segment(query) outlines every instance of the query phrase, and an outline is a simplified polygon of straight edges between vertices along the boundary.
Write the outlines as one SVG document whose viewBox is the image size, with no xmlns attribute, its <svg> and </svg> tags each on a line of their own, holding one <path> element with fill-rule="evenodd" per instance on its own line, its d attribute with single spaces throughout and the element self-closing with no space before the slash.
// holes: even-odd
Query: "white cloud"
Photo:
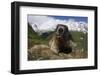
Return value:
<svg viewBox="0 0 100 76">
<path fill-rule="evenodd" d="M 87 23 L 83 22 L 82 21 L 78 22 L 73 19 L 66 20 L 56 19 L 54 17 L 46 16 L 40 16 L 28 15 L 28 21 L 31 25 L 34 30 L 39 33 L 39 32 L 52 31 L 56 28 L 57 24 L 66 24 L 64 25 L 68 26 L 69 30 L 76 31 L 80 31 L 87 32 Z M 37 26 L 36 27 L 36 25 L 37 25 Z"/>
<path fill-rule="evenodd" d="M 38 26 L 38 28 L 40 31 L 43 30 L 47 31 L 48 30 L 54 30 L 55 29 L 57 24 L 65 24 L 67 22 L 64 20 L 56 19 L 52 17 L 44 16 L 37 16 L 29 15 L 28 17 L 28 21 L 32 26 L 35 31 L 39 31 L 37 29 Z M 35 23 L 37 26 L 37 27 L 35 27 Z"/>
</svg>

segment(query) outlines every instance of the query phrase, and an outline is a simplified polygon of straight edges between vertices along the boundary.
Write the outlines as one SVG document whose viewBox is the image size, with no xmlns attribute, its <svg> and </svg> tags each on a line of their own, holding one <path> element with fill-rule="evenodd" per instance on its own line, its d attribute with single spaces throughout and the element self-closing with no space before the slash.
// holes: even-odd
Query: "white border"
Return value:
<svg viewBox="0 0 100 76">
<path fill-rule="evenodd" d="M 64 9 L 50 8 L 34 7 L 28 7 L 22 6 L 24 7 L 20 7 L 20 70 L 38 69 L 51 68 L 55 68 L 68 67 L 72 67 L 87 66 L 93 66 L 94 64 L 94 11 L 90 10 L 92 11 L 88 10 L 84 10 L 68 9 Z M 48 15 L 53 15 L 68 16 L 83 16 L 88 17 L 88 58 L 86 59 L 76 59 L 60 60 L 52 60 L 36 61 L 27 61 L 27 14 L 33 14 Z"/>
</svg>

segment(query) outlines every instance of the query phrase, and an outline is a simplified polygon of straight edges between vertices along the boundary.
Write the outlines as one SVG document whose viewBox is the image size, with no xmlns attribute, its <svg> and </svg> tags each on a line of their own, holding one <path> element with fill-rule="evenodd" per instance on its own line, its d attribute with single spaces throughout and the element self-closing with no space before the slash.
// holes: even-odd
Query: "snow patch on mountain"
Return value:
<svg viewBox="0 0 100 76">
<path fill-rule="evenodd" d="M 67 26 L 68 26 L 69 30 L 72 31 L 80 31 L 86 33 L 88 30 L 88 24 L 86 22 L 80 21 L 76 21 L 73 19 L 66 20 L 56 19 L 52 17 L 48 16 L 37 16 L 29 15 L 28 18 L 28 22 L 32 27 L 34 31 L 38 33 L 42 33 L 46 32 L 53 31 L 56 29 L 58 23 L 59 24 L 63 24 Z"/>
</svg>

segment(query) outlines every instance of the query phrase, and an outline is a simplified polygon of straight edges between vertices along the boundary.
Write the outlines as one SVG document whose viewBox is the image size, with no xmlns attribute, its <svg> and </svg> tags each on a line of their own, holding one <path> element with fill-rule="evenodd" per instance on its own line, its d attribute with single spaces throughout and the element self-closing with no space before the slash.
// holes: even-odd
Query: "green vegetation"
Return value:
<svg viewBox="0 0 100 76">
<path fill-rule="evenodd" d="M 83 50 L 87 51 L 87 45 L 88 47 L 87 38 L 87 33 L 84 34 L 83 32 L 71 32 L 72 36 L 74 40 L 77 44 L 77 48 L 79 49 L 83 49 Z"/>
<path fill-rule="evenodd" d="M 48 37 L 44 37 L 37 34 L 28 23 L 28 48 L 32 47 L 33 45 L 40 44 L 48 44 L 49 39 L 49 35 Z"/>
<path fill-rule="evenodd" d="M 53 53 L 51 57 L 48 56 L 50 53 L 46 55 L 49 57 L 45 58 L 46 54 L 43 54 L 41 57 L 41 52 L 37 53 L 34 52 L 35 53 L 30 53 L 29 51 L 28 56 L 28 60 L 48 60 L 47 58 L 51 59 L 49 60 L 55 59 L 72 59 L 70 58 L 74 59 L 77 58 L 75 59 L 82 58 L 87 58 L 87 50 L 88 52 L 87 45 L 88 47 L 87 38 L 87 33 L 79 32 L 73 31 L 75 32 L 72 31 L 70 32 L 72 36 L 75 43 L 77 44 L 76 49 L 78 51 L 75 51 L 69 54 L 65 54 L 61 53 L 58 57 L 58 55 L 53 55 Z M 48 34 L 42 35 L 38 35 L 32 28 L 28 23 L 28 50 L 32 48 L 30 47 L 32 47 L 37 44 L 43 44 L 48 45 L 49 39 L 51 39 L 52 33 L 54 32 L 49 32 Z M 38 52 L 40 50 L 36 51 Z"/>
<path fill-rule="evenodd" d="M 51 33 L 50 32 L 49 36 L 46 37 L 38 35 L 32 28 L 28 23 L 28 48 L 32 47 L 33 45 L 40 44 L 48 44 L 48 42 L 50 38 Z M 74 41 L 77 45 L 77 49 L 84 50 L 86 51 L 87 49 L 87 44 L 88 46 L 87 39 L 87 33 L 84 34 L 83 32 L 74 32 L 76 31 L 73 32 L 71 31 L 72 36 Z"/>
</svg>

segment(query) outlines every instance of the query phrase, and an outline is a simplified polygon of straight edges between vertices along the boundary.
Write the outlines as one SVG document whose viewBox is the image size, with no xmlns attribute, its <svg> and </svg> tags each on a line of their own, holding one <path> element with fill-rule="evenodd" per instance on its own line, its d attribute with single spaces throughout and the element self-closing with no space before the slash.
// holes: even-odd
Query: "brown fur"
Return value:
<svg viewBox="0 0 100 76">
<path fill-rule="evenodd" d="M 60 52 L 69 53 L 72 51 L 71 43 L 70 43 L 73 39 L 69 31 L 67 26 L 66 25 L 58 24 L 54 34 L 53 35 L 53 36 L 49 43 L 50 48 L 53 52 L 58 53 Z M 60 32 L 59 33 L 59 31 L 60 31 Z"/>
<path fill-rule="evenodd" d="M 28 59 L 31 60 L 36 60 L 49 59 L 53 56 L 51 55 L 54 55 L 53 51 L 51 51 L 49 47 L 46 45 L 35 45 L 30 49 L 28 51 Z"/>
<path fill-rule="evenodd" d="M 55 32 L 49 42 L 49 46 L 41 44 L 39 45 L 35 45 L 31 48 L 28 50 L 28 60 L 44 60 L 48 59 L 46 60 L 51 59 L 59 59 L 70 58 L 74 57 L 70 54 L 72 53 L 72 54 L 74 53 L 70 51 L 72 51 L 72 46 L 76 44 L 73 43 L 73 41 L 72 37 L 69 31 L 67 26 L 60 24 L 59 23 L 55 31 Z M 59 32 L 60 26 L 63 30 L 63 33 L 60 34 Z M 65 54 L 66 53 L 68 54 Z"/>
</svg>

